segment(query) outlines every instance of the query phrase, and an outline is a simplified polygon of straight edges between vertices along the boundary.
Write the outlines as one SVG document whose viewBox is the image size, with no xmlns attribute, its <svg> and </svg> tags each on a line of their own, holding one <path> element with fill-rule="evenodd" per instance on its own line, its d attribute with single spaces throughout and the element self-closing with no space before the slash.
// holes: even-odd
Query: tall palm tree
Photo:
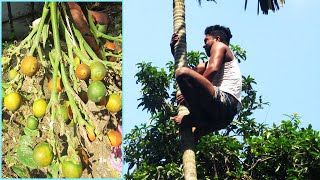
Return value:
<svg viewBox="0 0 320 180">
<path fill-rule="evenodd" d="M 185 7 L 184 0 L 173 0 L 174 32 L 178 33 L 179 39 L 175 47 L 174 53 L 175 63 L 175 68 L 176 70 L 187 64 L 187 55 L 186 36 L 185 13 Z M 186 127 L 184 128 L 180 128 L 180 132 L 181 140 L 183 155 L 183 162 L 184 176 L 186 180 L 196 180 L 197 178 L 195 159 L 194 146 L 194 139 L 191 127 Z M 188 109 L 185 106 L 181 105 L 179 107 L 178 114 L 185 115 L 189 113 Z"/>
<path fill-rule="evenodd" d="M 186 66 L 187 62 L 187 49 L 186 36 L 185 13 L 185 5 L 184 0 L 173 0 L 173 8 L 174 28 L 174 32 L 176 32 L 180 38 L 175 46 L 174 50 L 175 68 L 176 70 L 184 66 Z M 186 180 L 196 180 L 197 178 L 195 159 L 194 146 L 194 138 L 191 127 L 188 128 L 180 128 L 181 143 L 182 147 L 183 157 L 182 155 L 183 160 L 183 164 L 184 176 Z M 268 14 L 269 9 L 270 10 L 274 11 L 279 9 L 279 5 L 282 6 L 285 2 L 285 0 L 258 0 L 258 7 L 257 12 L 259 15 L 259 8 L 264 14 Z M 188 109 L 185 106 L 181 105 L 178 108 L 178 115 L 185 115 L 189 113 Z M 247 4 L 248 0 L 245 0 L 245 9 L 247 8 Z M 198 0 L 199 4 L 201 4 L 201 0 Z M 214 0 L 206 0 L 211 1 L 217 2 Z M 178 85 L 176 89 L 179 89 Z"/>
</svg>

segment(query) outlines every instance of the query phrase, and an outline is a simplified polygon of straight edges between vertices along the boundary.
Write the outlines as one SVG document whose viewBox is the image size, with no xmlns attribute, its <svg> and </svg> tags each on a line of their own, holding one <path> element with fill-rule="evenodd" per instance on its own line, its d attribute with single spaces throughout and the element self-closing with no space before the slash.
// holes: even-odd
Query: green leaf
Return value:
<svg viewBox="0 0 320 180">
<path fill-rule="evenodd" d="M 27 127 L 26 127 L 23 129 L 25 134 L 29 136 L 34 137 L 39 135 L 39 130 L 35 129 L 37 130 L 32 130 Z"/>
<path fill-rule="evenodd" d="M 32 144 L 32 140 L 31 136 L 25 135 L 23 135 L 19 140 L 19 146 L 31 146 Z"/>
<path fill-rule="evenodd" d="M 56 162 L 52 162 L 50 166 L 49 171 L 52 176 L 52 178 L 58 178 L 59 166 L 60 165 Z"/>
<path fill-rule="evenodd" d="M 6 163 L 8 167 L 9 165 L 9 167 L 15 164 L 16 162 L 16 158 L 15 160 L 14 155 L 13 157 L 10 151 L 5 157 Z"/>
<path fill-rule="evenodd" d="M 20 162 L 28 167 L 32 169 L 36 169 L 37 168 L 37 164 L 36 163 L 33 159 L 33 150 L 30 148 L 32 147 L 20 145 L 17 151 L 17 157 Z"/>
<path fill-rule="evenodd" d="M 50 173 L 47 173 L 46 176 L 46 178 L 50 178 L 51 180 L 52 176 Z"/>
<path fill-rule="evenodd" d="M 269 132 L 267 132 L 266 137 L 266 139 L 269 139 L 271 135 L 271 133 Z"/>
<path fill-rule="evenodd" d="M 18 177 L 23 178 L 29 178 L 29 174 L 27 168 L 21 165 L 15 165 L 11 167 L 14 172 L 15 172 Z"/>
<path fill-rule="evenodd" d="M 11 85 L 8 83 L 6 83 L 2 82 L 2 88 L 4 89 L 8 89 Z M 4 98 L 4 95 L 3 96 Z"/>
</svg>

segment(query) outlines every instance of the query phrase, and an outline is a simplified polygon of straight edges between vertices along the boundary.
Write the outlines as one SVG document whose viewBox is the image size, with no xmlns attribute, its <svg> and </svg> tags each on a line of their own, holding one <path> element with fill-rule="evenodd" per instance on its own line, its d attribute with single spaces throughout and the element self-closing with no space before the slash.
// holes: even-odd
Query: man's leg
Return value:
<svg viewBox="0 0 320 180">
<path fill-rule="evenodd" d="M 208 118 L 208 113 L 214 110 L 213 103 L 213 95 L 215 94 L 215 90 L 213 84 L 207 79 L 200 74 L 191 69 L 183 67 L 176 72 L 176 78 L 182 94 L 189 107 L 190 112 L 190 116 L 183 117 L 181 121 L 187 120 L 188 121 L 194 121 L 196 117 L 197 120 L 203 122 L 203 118 Z M 190 124 L 190 122 L 187 123 Z"/>
</svg>

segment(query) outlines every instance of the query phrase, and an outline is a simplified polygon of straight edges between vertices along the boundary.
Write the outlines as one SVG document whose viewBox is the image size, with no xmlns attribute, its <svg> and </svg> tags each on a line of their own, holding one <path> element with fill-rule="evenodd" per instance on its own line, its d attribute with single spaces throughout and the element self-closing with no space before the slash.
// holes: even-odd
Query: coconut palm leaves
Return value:
<svg viewBox="0 0 320 180">
<path fill-rule="evenodd" d="M 273 10 L 271 11 L 275 12 L 275 10 L 279 10 L 279 8 L 281 5 L 282 7 L 285 2 L 285 0 L 258 0 L 258 4 L 257 13 L 259 14 L 261 8 L 262 13 L 267 15 L 269 10 Z M 245 11 L 246 9 L 248 0 L 245 0 Z"/>
<path fill-rule="evenodd" d="M 258 13 L 259 15 L 260 10 L 265 14 L 267 15 L 270 9 L 271 10 L 274 12 L 276 11 L 274 10 L 279 10 L 280 6 L 284 6 L 283 5 L 285 2 L 285 0 L 258 0 L 257 14 Z M 247 4 L 248 0 L 245 0 L 245 11 L 247 7 Z M 198 0 L 199 4 L 201 5 L 202 0 Z M 217 3 L 216 0 L 206 0 L 209 1 L 215 1 L 213 2 Z"/>
</svg>

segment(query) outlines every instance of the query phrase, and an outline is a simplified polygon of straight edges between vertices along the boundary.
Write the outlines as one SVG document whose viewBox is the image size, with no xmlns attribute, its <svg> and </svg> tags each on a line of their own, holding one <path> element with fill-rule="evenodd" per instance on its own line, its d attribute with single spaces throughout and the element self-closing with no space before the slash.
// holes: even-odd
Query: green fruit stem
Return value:
<svg viewBox="0 0 320 180">
<path fill-rule="evenodd" d="M 79 109 L 76 104 L 74 97 L 74 95 L 75 93 L 68 80 L 68 77 L 67 77 L 65 68 L 63 63 L 61 63 L 60 68 L 61 66 L 61 71 L 62 81 L 64 85 L 64 87 L 68 97 L 72 111 L 75 118 L 74 118 L 80 126 L 92 126 L 89 123 L 82 118 L 81 113 Z"/>
<path fill-rule="evenodd" d="M 106 56 L 114 57 L 122 59 L 122 55 L 117 55 L 110 52 L 106 52 L 105 55 Z"/>
<path fill-rule="evenodd" d="M 74 31 L 77 38 L 80 43 L 83 43 L 83 45 L 85 49 L 85 51 L 89 54 L 91 58 L 95 60 L 102 61 L 96 54 L 92 49 L 89 44 L 85 41 L 81 33 L 74 27 Z M 110 56 L 118 58 L 122 58 L 122 56 L 121 55 L 117 55 L 109 52 L 107 53 L 103 51 L 104 52 L 104 56 Z"/>
<path fill-rule="evenodd" d="M 57 86 L 57 78 L 59 70 L 59 62 L 62 61 L 61 50 L 61 45 L 58 27 L 58 20 L 57 13 L 58 15 L 57 8 L 57 2 L 51 2 L 50 4 L 50 8 L 52 27 L 54 43 L 54 50 L 55 50 L 53 54 L 54 60 L 53 69 L 54 69 L 53 73 L 52 86 L 51 98 L 53 101 L 54 105 L 58 102 L 58 98 L 57 93 L 55 90 Z M 52 113 L 52 117 L 54 117 L 54 113 Z"/>
<path fill-rule="evenodd" d="M 75 150 L 77 138 L 73 137 L 74 138 L 71 138 L 69 133 L 66 133 L 66 134 L 68 145 L 67 151 L 68 155 L 74 154 L 76 153 Z"/>
<path fill-rule="evenodd" d="M 29 56 L 33 56 L 33 54 L 36 48 L 39 44 L 42 31 L 43 27 L 46 17 L 48 14 L 49 10 L 48 5 L 49 7 L 49 2 L 46 2 L 43 8 L 43 10 L 40 22 L 38 26 L 37 33 L 34 40 L 33 41 L 32 47 L 31 48 L 28 54 Z"/>
<path fill-rule="evenodd" d="M 47 15 L 48 15 L 49 10 L 48 7 L 48 2 L 46 2 L 44 6 L 40 22 L 38 26 L 34 27 L 27 37 L 22 41 L 21 42 L 18 47 L 16 47 L 11 53 L 10 51 L 10 55 L 11 56 L 20 52 L 20 50 L 24 48 L 26 43 L 30 43 L 31 40 L 33 43 L 32 47 L 28 54 L 32 56 L 36 47 L 38 46 L 41 35 L 43 25 Z M 12 58 L 10 56 L 10 58 L 8 61 L 2 62 L 2 67 L 5 67 L 6 64 L 10 64 Z M 17 64 L 21 63 L 20 62 L 20 58 L 16 58 L 18 59 Z M 33 41 L 32 38 L 33 38 L 35 33 L 37 33 L 36 35 L 36 39 L 35 37 Z"/>
<path fill-rule="evenodd" d="M 57 13 L 58 15 L 57 8 L 57 2 L 50 2 L 50 10 L 52 29 L 53 33 L 54 45 L 54 51 L 51 51 L 53 55 L 54 62 L 53 67 L 54 71 L 53 69 L 52 89 L 51 96 L 50 100 L 52 104 L 51 113 L 51 123 L 53 124 L 55 120 L 55 113 L 58 103 L 58 96 L 56 90 L 55 92 L 57 85 L 57 79 L 59 68 L 59 61 L 61 61 L 61 50 L 59 33 L 58 26 L 58 20 Z M 54 138 L 53 127 L 51 124 L 49 131 L 51 136 L 51 137 L 54 142 L 55 146 L 53 148 L 55 153 L 56 151 L 56 139 Z"/>
<path fill-rule="evenodd" d="M 120 68 L 118 64 L 119 63 L 106 61 L 100 59 L 95 53 L 89 45 L 85 40 L 80 32 L 72 24 L 72 28 L 75 35 L 79 42 L 80 49 L 76 44 L 72 43 L 72 39 L 74 39 L 72 32 L 69 32 L 64 22 L 61 19 L 61 29 L 62 27 L 65 33 L 65 37 L 68 47 L 68 54 L 73 63 L 73 53 L 69 52 L 69 48 L 72 47 L 73 52 L 80 58 L 82 62 L 88 65 L 89 65 L 94 62 L 97 61 L 102 63 L 107 67 L 115 69 L 120 69 Z M 83 46 L 85 51 L 86 51 L 93 60 L 94 61 L 92 61 L 83 54 L 81 46 Z M 122 58 L 122 55 L 117 55 L 110 53 L 103 53 L 107 56 L 113 56 L 118 58 Z M 72 58 L 71 56 L 72 54 Z"/>
<path fill-rule="evenodd" d="M 24 47 L 25 43 L 30 41 L 35 33 L 36 33 L 39 28 L 39 26 L 35 26 L 37 27 L 34 27 L 27 37 L 22 41 L 21 42 L 18 47 L 17 47 L 11 52 L 10 53 L 11 56 L 17 53 Z M 11 59 L 11 57 L 8 61 L 2 62 L 2 66 L 4 66 L 6 64 L 10 63 Z"/>
<path fill-rule="evenodd" d="M 76 78 L 74 72 L 75 66 L 76 66 L 73 55 L 72 49 L 73 45 L 74 47 L 78 47 L 75 41 L 73 41 L 75 43 L 72 43 L 72 39 L 74 40 L 75 39 L 71 30 L 69 31 L 63 20 L 61 18 L 60 21 L 61 27 L 63 32 L 64 30 L 64 35 L 66 40 L 68 53 L 68 57 L 64 52 L 62 52 L 64 57 L 68 61 L 69 65 L 70 78 L 72 79 L 74 83 L 73 85 L 74 87 L 78 87 L 77 79 Z M 63 6 L 64 14 L 66 17 L 66 19 L 67 19 L 67 15 L 64 2 L 62 5 Z M 70 27 L 72 26 L 69 24 L 67 24 L 69 28 Z M 70 20 L 66 20 L 66 22 L 69 23 L 69 21 Z"/>
<path fill-rule="evenodd" d="M 122 36 L 120 35 L 116 37 L 110 36 L 103 33 L 98 30 L 93 21 L 91 16 L 89 14 L 87 18 L 91 29 L 97 40 L 99 38 L 104 38 L 109 40 L 114 41 L 122 42 Z"/>
<path fill-rule="evenodd" d="M 44 57 L 42 51 L 42 50 L 40 46 L 37 46 L 37 48 L 38 56 L 43 67 L 47 67 L 47 62 L 42 58 Z"/>
<path fill-rule="evenodd" d="M 84 47 L 84 43 L 87 43 L 85 39 L 83 37 L 79 30 L 78 31 L 74 25 L 72 25 L 72 28 L 77 39 L 78 39 L 80 51 L 85 53 L 86 51 Z M 95 53 L 94 53 L 92 49 L 88 51 L 90 51 L 91 54 L 93 52 L 96 57 L 97 57 Z"/>
<path fill-rule="evenodd" d="M 107 61 L 106 55 L 107 55 L 103 44 L 101 47 L 102 42 L 101 41 L 101 40 L 98 39 L 98 42 L 99 46 L 102 56 L 103 60 L 102 58 L 103 61 Z"/>
<path fill-rule="evenodd" d="M 92 59 L 99 59 L 95 52 L 92 49 L 83 37 L 80 31 L 78 29 L 77 30 L 75 26 L 73 26 L 73 30 L 79 42 L 80 46 L 82 46 L 87 53 L 89 54 Z"/>
<path fill-rule="evenodd" d="M 103 63 L 106 67 L 113 69 L 117 69 L 117 70 L 121 69 L 121 68 L 118 63 L 114 62 L 104 61 L 98 58 L 99 59 L 94 59 L 91 61 L 86 57 L 82 54 L 80 50 L 74 47 L 73 50 L 74 53 L 79 57 L 81 61 L 90 66 L 91 64 L 95 62 L 99 62 Z"/>
<path fill-rule="evenodd" d="M 74 59 L 72 49 L 72 45 L 71 41 L 67 35 L 67 32 L 65 32 L 65 34 L 67 38 L 65 38 L 67 43 L 68 55 L 68 56 L 64 54 L 65 59 L 67 59 L 69 63 L 69 69 L 70 77 L 73 81 L 73 87 L 78 87 L 78 82 L 75 76 L 75 69 L 76 65 Z"/>
<path fill-rule="evenodd" d="M 70 10 L 65 6 L 67 6 L 66 3 L 62 3 L 63 10 L 64 14 L 65 20 L 67 24 L 65 26 L 64 20 L 63 22 L 62 17 L 60 22 L 62 26 L 62 28 L 65 32 L 66 30 L 66 38 L 67 36 L 70 38 L 70 42 L 72 38 L 73 41 L 71 42 L 73 42 L 76 47 L 77 47 L 77 44 L 76 44 L 74 35 L 72 29 L 73 29 L 71 25 L 70 24 L 70 19 L 72 18 L 68 18 L 72 16 Z M 66 10 L 68 9 L 68 11 Z M 73 58 L 72 59 L 73 61 Z"/>
<path fill-rule="evenodd" d="M 62 81 L 64 85 L 65 90 L 67 94 L 70 104 L 74 117 L 74 118 L 79 125 L 80 126 L 92 128 L 94 132 L 95 130 L 99 135 L 99 131 L 94 129 L 94 123 L 89 119 L 95 119 L 94 116 L 85 105 L 81 100 L 69 83 L 68 78 L 66 74 L 65 68 L 63 63 L 61 63 L 61 73 Z M 86 118 L 88 120 L 87 121 L 83 118 L 80 111 L 80 107 L 82 107 L 82 112 Z M 79 106 L 79 108 L 76 103 L 76 99 L 80 105 Z M 68 58 L 65 54 L 65 58 L 68 59 Z"/>
<path fill-rule="evenodd" d="M 74 25 L 73 23 L 71 26 L 69 22 L 68 27 L 70 27 L 69 32 L 64 22 L 61 19 L 62 28 L 64 29 L 65 33 L 65 34 L 67 41 L 71 42 L 71 38 L 72 39 L 76 40 L 75 39 L 73 35 L 73 33 L 74 33 L 76 37 L 77 38 L 79 43 L 79 47 L 81 51 L 81 52 L 85 52 L 89 54 L 92 58 L 99 59 L 95 53 L 85 40 L 80 32 Z M 65 15 L 67 16 L 66 9 L 65 11 Z M 75 45 L 75 46 L 77 49 L 79 48 Z M 73 30 L 73 32 L 71 31 Z M 68 21 L 67 22 L 68 24 Z"/>
</svg>

